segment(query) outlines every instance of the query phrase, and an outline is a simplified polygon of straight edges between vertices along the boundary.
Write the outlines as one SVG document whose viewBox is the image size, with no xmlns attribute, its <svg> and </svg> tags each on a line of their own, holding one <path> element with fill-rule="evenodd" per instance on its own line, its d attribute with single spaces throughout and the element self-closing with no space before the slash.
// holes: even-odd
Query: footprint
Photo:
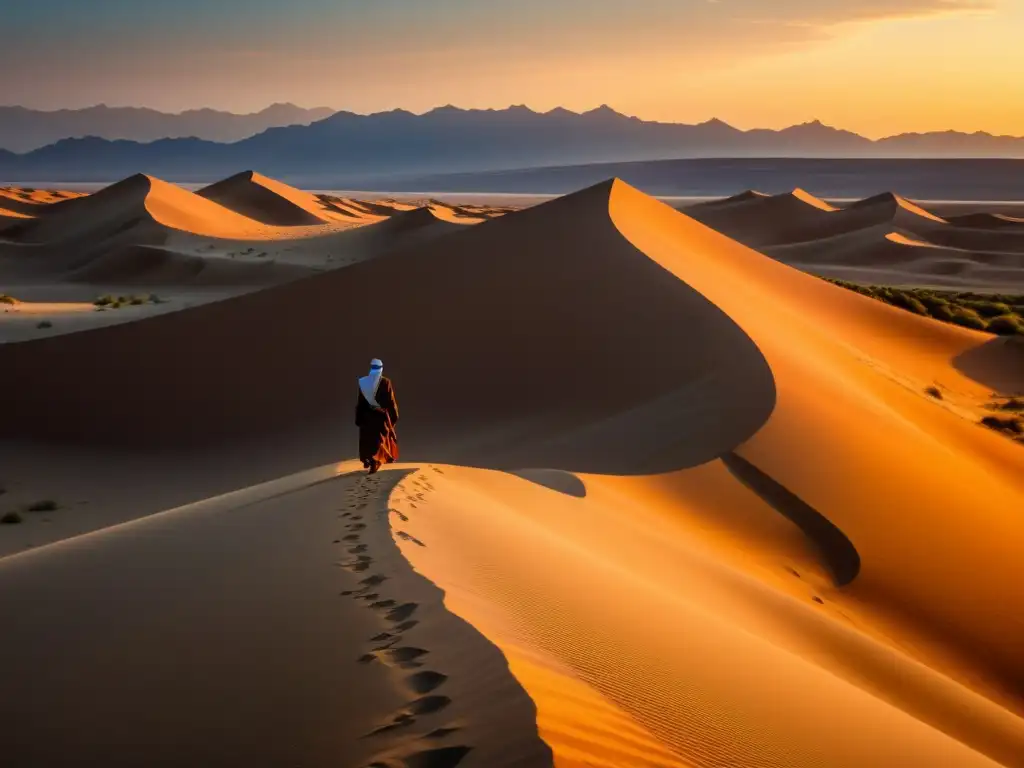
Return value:
<svg viewBox="0 0 1024 768">
<path fill-rule="evenodd" d="M 396 601 L 387 599 L 377 602 L 370 605 L 370 608 L 375 609 L 390 608 L 396 605 Z"/>
<path fill-rule="evenodd" d="M 426 671 L 418 672 L 407 678 L 406 682 L 410 689 L 414 692 L 421 695 L 431 692 L 435 690 L 447 681 L 448 676 L 435 671 L 427 670 Z"/>
<path fill-rule="evenodd" d="M 388 577 L 383 575 L 377 574 L 378 575 L 373 575 L 363 579 L 358 583 L 370 586 L 376 586 L 386 581 Z"/>
<path fill-rule="evenodd" d="M 359 596 L 361 597 L 359 598 L 367 601 L 371 601 L 375 600 L 380 597 L 378 593 L 370 593 Z"/>
<path fill-rule="evenodd" d="M 390 509 L 389 511 L 394 513 L 402 522 L 409 522 L 409 517 L 405 515 L 400 511 L 396 509 Z"/>
<path fill-rule="evenodd" d="M 352 523 L 348 525 L 347 524 L 346 529 L 354 531 L 361 531 L 366 528 L 366 524 L 362 523 Z"/>
<path fill-rule="evenodd" d="M 346 551 L 350 554 L 358 554 L 366 552 L 368 547 L 366 544 L 360 544 L 350 548 Z"/>
<path fill-rule="evenodd" d="M 416 620 L 409 620 L 397 625 L 394 629 L 398 632 L 408 632 L 420 623 Z"/>
<path fill-rule="evenodd" d="M 353 572 L 361 572 L 367 570 L 372 564 L 372 558 L 360 554 L 355 561 L 351 561 L 339 563 L 339 566 Z"/>
<path fill-rule="evenodd" d="M 366 734 L 364 738 L 379 735 L 396 729 L 414 724 L 416 721 L 414 716 L 408 713 L 401 713 L 395 717 L 391 723 L 381 726 Z"/>
<path fill-rule="evenodd" d="M 423 547 L 427 546 L 423 542 L 403 531 L 397 531 L 396 534 L 398 537 L 408 541 L 419 546 Z M 414 505 L 410 505 L 410 506 L 414 507 Z"/>
<path fill-rule="evenodd" d="M 395 608 L 387 613 L 386 620 L 393 622 L 403 622 L 411 617 L 418 607 L 418 603 L 406 603 Z"/>
<path fill-rule="evenodd" d="M 817 596 L 812 596 L 812 601 L 818 604 L 824 605 L 824 600 L 821 598 Z"/>
<path fill-rule="evenodd" d="M 349 534 L 342 537 L 342 541 L 359 541 L 361 537 L 357 534 Z"/>
<path fill-rule="evenodd" d="M 789 573 L 797 578 L 801 578 L 800 573 L 792 567 L 788 566 L 784 566 L 784 569 Z"/>
<path fill-rule="evenodd" d="M 444 738 L 460 730 L 458 727 L 443 727 L 434 730 L 424 735 L 424 738 L 428 739 L 437 740 Z"/>
<path fill-rule="evenodd" d="M 382 642 L 393 638 L 394 636 L 390 633 L 384 632 L 377 635 L 372 638 L 370 638 L 370 642 Z"/>
<path fill-rule="evenodd" d="M 427 650 L 416 647 L 406 646 L 408 647 L 392 648 L 388 649 L 381 654 L 390 661 L 400 664 L 406 664 L 414 662 L 423 656 L 429 653 Z"/>
<path fill-rule="evenodd" d="M 409 710 L 415 715 L 426 715 L 436 713 L 449 706 L 453 702 L 449 697 L 441 695 L 435 695 L 433 696 L 425 696 L 410 703 Z"/>
</svg>

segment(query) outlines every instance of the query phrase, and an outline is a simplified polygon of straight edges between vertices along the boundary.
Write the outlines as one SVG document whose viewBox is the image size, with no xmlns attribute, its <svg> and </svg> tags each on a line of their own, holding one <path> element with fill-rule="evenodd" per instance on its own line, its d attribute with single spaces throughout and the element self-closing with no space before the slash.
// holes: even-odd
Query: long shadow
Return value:
<svg viewBox="0 0 1024 768">
<path fill-rule="evenodd" d="M 995 337 L 990 341 L 966 351 L 959 355 L 952 361 L 955 368 L 966 376 L 990 388 L 995 392 L 1003 394 L 1016 394 L 1024 392 L 1024 343 L 1018 338 Z"/>
<path fill-rule="evenodd" d="M 799 527 L 818 550 L 836 585 L 842 587 L 852 582 L 859 573 L 861 563 L 859 555 L 850 539 L 829 520 L 789 490 L 752 464 L 732 451 L 722 457 L 723 463 L 734 476 L 782 515 Z"/>
</svg>

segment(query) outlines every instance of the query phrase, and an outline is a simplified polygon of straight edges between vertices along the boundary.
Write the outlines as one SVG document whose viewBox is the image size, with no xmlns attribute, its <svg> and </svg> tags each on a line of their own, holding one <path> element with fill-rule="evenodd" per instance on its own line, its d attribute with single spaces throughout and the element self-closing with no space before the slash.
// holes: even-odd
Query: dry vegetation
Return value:
<svg viewBox="0 0 1024 768">
<path fill-rule="evenodd" d="M 142 295 L 121 295 L 117 296 L 111 295 L 105 295 L 97 298 L 93 303 L 98 310 L 113 309 L 117 309 L 123 306 L 136 306 L 148 303 L 158 304 L 164 301 L 155 294 L 144 294 Z"/>
<path fill-rule="evenodd" d="M 974 329 L 1001 335 L 1024 335 L 1024 295 L 984 294 L 917 288 L 893 288 L 885 286 L 861 285 L 841 280 L 829 279 L 831 283 L 917 314 Z"/>
</svg>

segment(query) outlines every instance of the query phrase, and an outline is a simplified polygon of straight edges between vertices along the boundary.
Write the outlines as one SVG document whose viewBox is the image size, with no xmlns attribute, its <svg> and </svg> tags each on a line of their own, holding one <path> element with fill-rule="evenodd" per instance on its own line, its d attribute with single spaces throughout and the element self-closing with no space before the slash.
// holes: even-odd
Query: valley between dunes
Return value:
<svg viewBox="0 0 1024 768">
<path fill-rule="evenodd" d="M 9 190 L 0 199 L 0 290 L 18 299 L 0 319 L 0 402 L 4 403 L 0 513 L 18 509 L 22 524 L 0 526 L 0 649 L 5 660 L 0 716 L 1 753 L 15 766 L 333 766 L 373 768 L 476 766 L 1024 767 L 1024 444 L 978 424 L 995 402 L 1024 393 L 1024 345 L 1018 340 L 942 323 L 870 299 L 809 274 L 903 276 L 906 284 L 1012 290 L 1024 264 L 1014 219 L 981 215 L 945 219 L 893 194 L 838 208 L 800 191 L 772 198 L 753 192 L 679 211 L 615 180 L 524 210 L 319 197 L 248 172 L 194 193 L 139 175 L 87 197 Z M 354 459 L 356 378 L 379 356 L 400 401 L 401 461 L 367 477 Z"/>
</svg>

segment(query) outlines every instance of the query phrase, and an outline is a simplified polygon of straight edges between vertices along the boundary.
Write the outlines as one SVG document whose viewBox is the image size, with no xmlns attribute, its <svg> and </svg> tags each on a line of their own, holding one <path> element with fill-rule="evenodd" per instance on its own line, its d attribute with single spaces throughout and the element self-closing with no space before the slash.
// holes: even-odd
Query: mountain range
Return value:
<svg viewBox="0 0 1024 768">
<path fill-rule="evenodd" d="M 874 140 L 815 121 L 779 130 L 762 129 L 740 130 L 717 119 L 694 125 L 653 122 L 623 115 L 606 106 L 579 114 L 559 107 L 544 114 L 519 105 L 500 110 L 466 110 L 447 105 L 421 115 L 402 110 L 363 115 L 342 111 L 306 125 L 276 126 L 235 142 L 224 143 L 202 138 L 163 138 L 147 143 L 98 137 L 67 138 L 23 154 L 0 150 L 0 180 L 84 182 L 104 181 L 142 172 L 177 181 L 201 182 L 223 177 L 244 168 L 256 168 L 294 184 L 323 188 L 385 188 L 394 180 L 441 173 L 461 173 L 534 167 L 691 158 L 815 157 L 819 158 L 1024 157 L 1024 138 L 950 132 L 902 135 Z"/>
<path fill-rule="evenodd" d="M 219 142 L 237 141 L 261 132 L 271 127 L 310 123 L 330 116 L 335 111 L 325 107 L 305 109 L 290 103 L 278 103 L 252 114 L 238 114 L 210 109 L 197 109 L 171 114 L 146 108 L 97 106 L 74 110 L 39 111 L 17 106 L 0 106 L 0 148 L 15 152 L 27 152 L 66 138 L 93 136 L 109 139 L 124 139 L 145 142 L 166 138 L 196 137 Z"/>
</svg>

